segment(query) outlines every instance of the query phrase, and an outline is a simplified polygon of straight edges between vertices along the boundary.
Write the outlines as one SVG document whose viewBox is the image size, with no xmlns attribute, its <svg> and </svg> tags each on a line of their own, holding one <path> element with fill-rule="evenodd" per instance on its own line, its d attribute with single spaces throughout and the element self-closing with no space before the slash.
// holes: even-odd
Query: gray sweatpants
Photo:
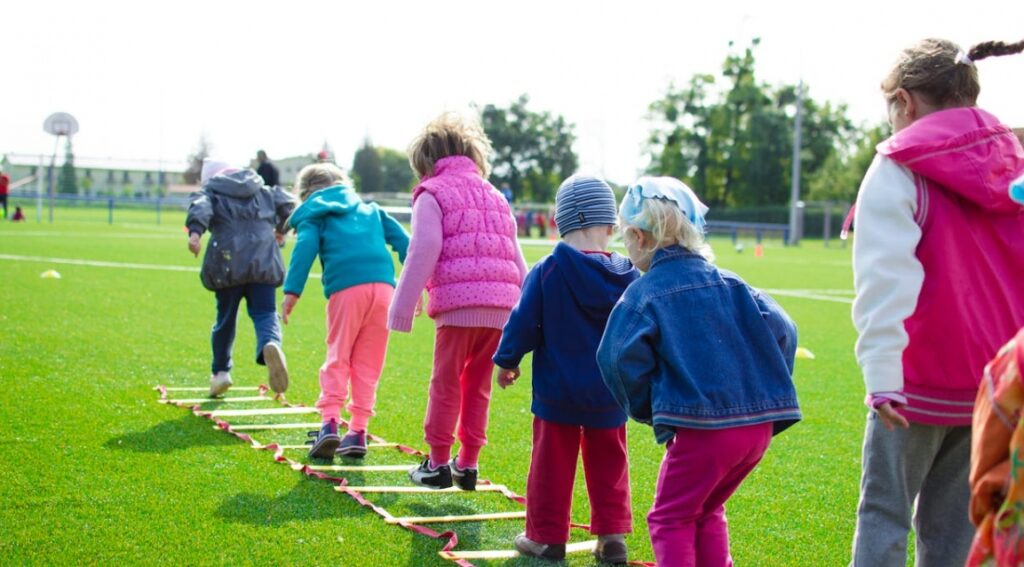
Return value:
<svg viewBox="0 0 1024 567">
<path fill-rule="evenodd" d="M 853 545 L 852 567 L 905 567 L 907 554 L 907 536 L 913 519 L 917 567 L 963 567 L 974 535 L 974 529 L 968 518 L 970 493 L 968 480 L 971 438 L 971 426 L 947 427 L 911 423 L 909 429 L 887 430 L 875 412 L 870 412 L 865 432 L 860 499 Z"/>
</svg>

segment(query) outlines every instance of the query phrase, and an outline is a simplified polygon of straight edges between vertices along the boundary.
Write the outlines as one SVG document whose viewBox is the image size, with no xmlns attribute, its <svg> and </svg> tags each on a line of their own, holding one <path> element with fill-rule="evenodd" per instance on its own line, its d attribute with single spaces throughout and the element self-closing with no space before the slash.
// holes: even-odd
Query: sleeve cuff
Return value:
<svg viewBox="0 0 1024 567">
<path fill-rule="evenodd" d="M 389 315 L 388 325 L 389 329 L 394 331 L 407 333 L 412 330 L 413 322 L 413 317 L 405 317 L 394 315 Z"/>
<path fill-rule="evenodd" d="M 868 394 L 865 399 L 865 404 L 872 409 L 876 409 L 885 403 L 890 403 L 894 405 L 903 406 L 907 405 L 907 400 L 906 396 L 898 392 L 878 392 L 880 393 Z"/>
</svg>

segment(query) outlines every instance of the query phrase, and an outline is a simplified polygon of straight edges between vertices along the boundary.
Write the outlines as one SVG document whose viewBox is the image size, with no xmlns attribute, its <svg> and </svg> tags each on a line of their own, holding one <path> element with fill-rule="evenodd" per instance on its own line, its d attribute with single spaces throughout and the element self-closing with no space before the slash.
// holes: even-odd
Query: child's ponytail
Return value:
<svg viewBox="0 0 1024 567">
<path fill-rule="evenodd" d="M 992 57 L 1019 54 L 1024 52 L 1024 39 L 1015 43 L 1007 43 L 1000 41 L 988 41 L 977 44 L 970 49 L 967 54 L 968 58 L 973 62 Z"/>
</svg>

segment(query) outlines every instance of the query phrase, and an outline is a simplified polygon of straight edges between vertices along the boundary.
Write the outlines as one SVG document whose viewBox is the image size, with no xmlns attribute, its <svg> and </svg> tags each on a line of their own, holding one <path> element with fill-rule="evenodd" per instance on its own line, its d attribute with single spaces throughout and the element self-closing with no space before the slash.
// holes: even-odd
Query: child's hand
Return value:
<svg viewBox="0 0 1024 567">
<path fill-rule="evenodd" d="M 285 235 L 276 231 L 275 230 L 274 235 L 275 239 L 279 247 L 283 247 L 285 244 Z"/>
<path fill-rule="evenodd" d="M 875 410 L 887 430 L 892 431 L 898 426 L 905 429 L 909 427 L 908 421 L 892 407 L 891 402 L 886 402 L 877 407 Z"/>
<path fill-rule="evenodd" d="M 517 367 L 513 369 L 507 369 L 498 367 L 497 380 L 500 387 L 504 389 L 508 386 L 514 384 L 520 375 L 520 369 Z"/>
<path fill-rule="evenodd" d="M 282 302 L 281 308 L 282 316 L 282 320 L 284 324 L 288 324 L 290 315 L 300 297 L 289 293 L 286 293 Z"/>
<path fill-rule="evenodd" d="M 189 235 L 188 248 L 194 255 L 197 258 L 201 248 L 200 241 L 200 235 L 194 232 Z"/>
<path fill-rule="evenodd" d="M 418 317 L 423 314 L 424 302 L 424 294 L 421 293 L 421 295 L 417 302 L 414 312 L 414 317 Z"/>
</svg>

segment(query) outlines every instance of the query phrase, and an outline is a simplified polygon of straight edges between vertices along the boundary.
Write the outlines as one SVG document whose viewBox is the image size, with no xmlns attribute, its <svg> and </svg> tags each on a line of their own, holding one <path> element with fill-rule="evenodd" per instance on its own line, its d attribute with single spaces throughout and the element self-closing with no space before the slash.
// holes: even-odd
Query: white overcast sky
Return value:
<svg viewBox="0 0 1024 567">
<path fill-rule="evenodd" d="M 326 138 L 344 166 L 367 134 L 378 145 L 404 149 L 421 126 L 442 110 L 465 110 L 472 102 L 506 104 L 525 91 L 532 97 L 532 108 L 560 113 L 575 124 L 582 167 L 626 183 L 646 164 L 641 146 L 649 129 L 644 120 L 648 104 L 659 97 L 671 81 L 684 84 L 693 73 L 717 73 L 733 39 L 741 47 L 753 36 L 761 37 L 757 69 L 761 79 L 773 84 L 804 79 L 815 99 L 847 103 L 855 121 L 875 122 L 885 119 L 878 84 L 901 49 L 927 36 L 946 37 L 965 46 L 988 39 L 1014 41 L 1024 37 L 1024 0 L 899 2 L 868 0 L 800 2 L 720 0 L 702 1 L 466 1 L 274 2 L 208 1 L 140 2 L 11 0 L 0 11 L 0 153 L 52 152 L 53 139 L 40 129 L 45 116 L 57 110 L 76 115 L 82 127 L 75 139 L 76 156 L 182 161 L 206 132 L 216 155 L 243 164 L 261 147 L 273 158 L 315 152 Z M 982 85 L 980 104 L 1013 126 L 1024 126 L 1024 55 L 979 62 Z"/>
</svg>

